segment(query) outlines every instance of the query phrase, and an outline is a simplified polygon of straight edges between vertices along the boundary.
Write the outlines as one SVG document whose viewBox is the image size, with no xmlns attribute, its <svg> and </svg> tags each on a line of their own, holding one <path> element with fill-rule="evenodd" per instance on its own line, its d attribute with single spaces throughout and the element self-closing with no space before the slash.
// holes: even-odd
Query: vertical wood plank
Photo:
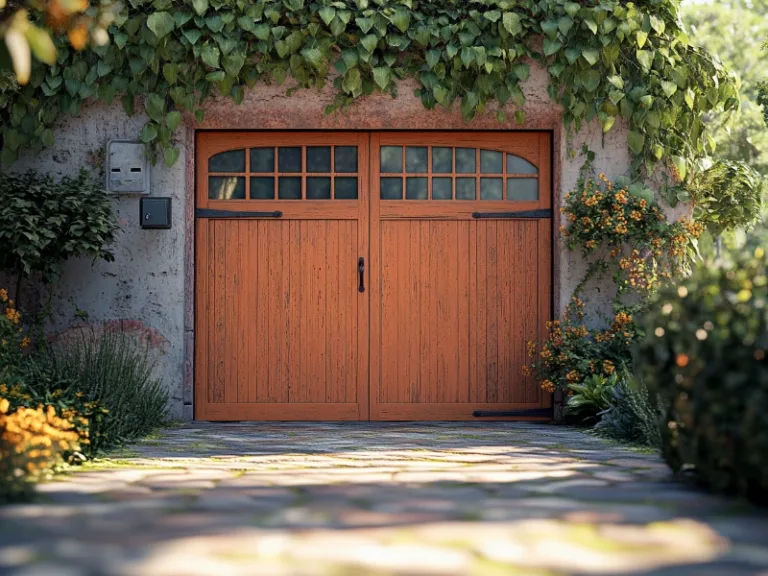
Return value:
<svg viewBox="0 0 768 576">
<path fill-rule="evenodd" d="M 289 284 L 290 300 L 288 308 L 289 312 L 289 361 L 288 392 L 289 402 L 293 403 L 302 402 L 301 379 L 302 379 L 301 346 L 305 343 L 301 342 L 302 334 L 302 325 L 301 320 L 303 309 L 303 298 L 301 276 L 301 270 L 304 264 L 302 257 L 303 248 L 302 243 L 302 221 L 290 221 L 289 263 L 290 279 Z"/>
<path fill-rule="evenodd" d="M 398 308 L 396 277 L 397 272 L 396 249 L 396 223 L 391 221 L 381 222 L 381 313 L 382 317 L 381 332 L 381 365 L 380 369 L 382 388 L 380 402 L 396 402 L 397 392 L 397 365 L 398 361 L 397 338 L 397 306 Z"/>
<path fill-rule="evenodd" d="M 469 276 L 468 295 L 468 316 L 467 320 L 468 326 L 468 381 L 467 402 L 479 402 L 478 395 L 478 317 L 480 308 L 478 304 L 479 300 L 478 289 L 478 226 L 476 221 L 468 221 L 468 272 Z"/>
<path fill-rule="evenodd" d="M 196 222 L 196 254 L 197 258 L 195 284 L 195 336 L 194 340 L 195 354 L 195 374 L 194 391 L 195 417 L 201 419 L 205 417 L 205 405 L 210 402 L 209 394 L 211 389 L 209 378 L 209 367 L 210 357 L 208 347 L 209 343 L 208 302 L 213 289 L 210 285 L 215 278 L 208 273 L 209 268 L 210 234 L 210 221 L 201 219 Z"/>
<path fill-rule="evenodd" d="M 487 267 L 488 255 L 488 233 L 489 223 L 480 221 L 475 223 L 477 231 L 477 284 L 476 295 L 477 309 L 476 332 L 477 348 L 476 397 L 476 402 L 488 402 L 488 328 L 487 324 L 488 308 L 488 271 Z"/>
<path fill-rule="evenodd" d="M 408 360 L 409 396 L 405 401 L 412 403 L 420 402 L 421 386 L 420 361 L 421 329 L 420 289 L 422 269 L 421 250 L 421 242 L 418 223 L 409 223 L 407 230 L 407 240 L 408 250 L 407 277 L 408 319 L 409 325 L 407 345 L 408 349 Z"/>
<path fill-rule="evenodd" d="M 538 316 L 537 335 L 540 341 L 545 340 L 547 333 L 546 322 L 552 318 L 552 220 L 540 220 L 537 224 L 538 237 L 537 241 L 538 251 L 537 257 L 538 271 L 538 292 L 537 296 L 538 306 Z M 544 406 L 549 408 L 552 404 L 551 394 L 542 392 L 539 384 L 533 378 L 529 378 L 531 385 L 527 390 L 527 399 L 532 402 L 539 401 Z"/>
<path fill-rule="evenodd" d="M 409 374 L 410 366 L 408 355 L 408 344 L 412 327 L 412 320 L 410 314 L 410 304 L 408 291 L 409 283 L 409 255 L 410 247 L 408 243 L 409 231 L 412 224 L 407 222 L 396 222 L 395 241 L 397 245 L 396 258 L 396 276 L 398 311 L 397 326 L 397 379 L 395 385 L 395 402 L 408 402 L 410 397 L 410 378 Z"/>
<path fill-rule="evenodd" d="M 271 280 L 270 270 L 273 260 L 280 257 L 281 247 L 274 242 L 273 235 L 279 232 L 280 222 L 254 221 L 250 223 L 250 231 L 248 238 L 250 266 L 256 271 L 251 281 L 252 287 L 246 290 L 249 300 L 249 306 L 256 309 L 251 326 L 251 330 L 253 346 L 250 351 L 249 355 L 256 358 L 256 364 L 248 375 L 253 382 L 251 396 L 254 402 L 275 402 L 271 394 L 274 357 L 270 355 L 270 344 L 273 348 L 278 335 L 270 330 L 269 314 L 279 297 Z"/>
<path fill-rule="evenodd" d="M 508 402 L 511 384 L 510 353 L 510 332 L 513 328 L 511 317 L 514 313 L 510 304 L 514 299 L 517 292 L 517 287 L 514 283 L 513 276 L 510 272 L 510 258 L 515 240 L 510 232 L 517 224 L 513 221 L 502 221 L 497 222 L 498 240 L 497 244 L 498 250 L 497 278 L 498 284 L 497 298 L 498 306 L 498 375 L 497 402 Z"/>
<path fill-rule="evenodd" d="M 456 293 L 458 298 L 457 323 L 457 340 L 456 352 L 457 356 L 456 397 L 457 402 L 465 403 L 469 401 L 469 359 L 470 355 L 469 338 L 469 299 L 470 283 L 469 278 L 470 274 L 469 269 L 471 263 L 469 237 L 470 222 L 466 221 L 455 222 L 457 249 L 457 284 Z"/>
<path fill-rule="evenodd" d="M 325 393 L 324 402 L 344 402 L 343 385 L 341 378 L 341 369 L 345 360 L 343 355 L 344 335 L 343 315 L 341 311 L 339 288 L 338 284 L 339 276 L 339 241 L 340 231 L 347 223 L 343 221 L 327 221 L 326 226 L 326 237 L 325 304 L 324 316 L 326 320 L 325 325 L 324 345 L 325 351 L 324 365 L 325 373 Z"/>
<path fill-rule="evenodd" d="M 225 277 L 226 287 L 224 293 L 226 311 L 225 330 L 225 339 L 224 344 L 226 349 L 225 360 L 225 401 L 231 403 L 237 403 L 238 383 L 238 349 L 237 345 L 239 337 L 238 331 L 239 323 L 237 304 L 240 299 L 239 290 L 240 286 L 239 269 L 239 243 L 237 221 L 225 223 L 225 256 L 226 260 Z"/>
<path fill-rule="evenodd" d="M 215 229 L 215 236 L 216 288 L 214 302 L 215 332 L 212 346 L 215 363 L 213 402 L 218 403 L 225 402 L 226 358 L 226 347 L 227 343 L 226 334 L 226 298 L 227 292 L 226 269 L 226 233 L 225 222 L 218 221 L 214 223 Z"/>
<path fill-rule="evenodd" d="M 280 248 L 281 260 L 277 269 L 280 277 L 280 287 L 279 300 L 275 310 L 275 325 L 280 327 L 276 331 L 281 335 L 280 344 L 281 353 L 280 376 L 279 384 L 273 390 L 277 402 L 288 403 L 290 399 L 291 356 L 291 325 L 292 320 L 291 313 L 294 303 L 295 296 L 291 290 L 291 243 L 292 239 L 291 232 L 292 222 L 280 222 Z M 279 263 L 275 262 L 276 268 Z"/>
<path fill-rule="evenodd" d="M 345 397 L 347 402 L 368 402 L 368 388 L 370 380 L 366 359 L 368 352 L 367 345 L 370 331 L 374 328 L 364 321 L 368 318 L 367 309 L 368 301 L 371 291 L 371 279 L 375 271 L 370 268 L 370 258 L 365 258 L 365 282 L 366 292 L 361 294 L 358 290 L 358 277 L 357 262 L 360 254 L 359 243 L 358 222 L 348 222 L 346 237 L 350 239 L 341 264 L 343 283 L 341 287 L 343 298 L 348 310 L 347 323 L 347 336 L 345 340 L 346 360 L 345 364 L 346 380 L 346 393 Z M 362 381 L 364 396 L 361 391 L 360 373 L 365 374 Z M 368 413 L 367 403 L 363 412 Z"/>
<path fill-rule="evenodd" d="M 420 330 L 420 352 L 419 356 L 420 368 L 420 390 L 419 403 L 431 402 L 431 393 L 432 383 L 431 370 L 432 332 L 431 328 L 433 319 L 432 314 L 431 272 L 432 258 L 430 231 L 430 224 L 427 220 L 415 223 L 419 227 L 420 244 L 419 262 L 421 270 L 420 277 L 420 308 L 418 319 Z"/>
<path fill-rule="evenodd" d="M 522 311 L 523 315 L 523 329 L 520 335 L 519 349 L 522 363 L 527 340 L 536 340 L 538 332 L 538 317 L 539 313 L 538 304 L 538 286 L 539 282 L 538 267 L 546 265 L 538 260 L 538 221 L 524 222 L 524 234 L 525 248 L 523 254 L 525 260 L 524 265 L 526 271 L 525 286 L 525 298 Z M 519 378 L 520 384 L 520 397 L 522 402 L 531 395 L 526 387 L 527 382 L 521 374 Z"/>
<path fill-rule="evenodd" d="M 490 221 L 488 225 L 488 244 L 487 267 L 488 278 L 487 295 L 488 308 L 487 313 L 487 337 L 488 362 L 487 385 L 487 402 L 494 403 L 498 402 L 498 381 L 499 377 L 498 368 L 499 334 L 498 322 L 499 314 L 498 265 L 498 252 L 499 238 L 497 221 Z"/>
</svg>

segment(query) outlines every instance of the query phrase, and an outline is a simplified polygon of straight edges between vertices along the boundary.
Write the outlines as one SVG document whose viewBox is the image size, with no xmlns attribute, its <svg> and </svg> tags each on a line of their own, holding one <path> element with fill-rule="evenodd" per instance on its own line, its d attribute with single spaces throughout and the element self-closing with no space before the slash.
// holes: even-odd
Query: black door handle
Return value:
<svg viewBox="0 0 768 576">
<path fill-rule="evenodd" d="M 358 260 L 359 285 L 358 290 L 361 294 L 365 291 L 364 278 L 365 262 L 363 257 L 360 257 Z"/>
</svg>

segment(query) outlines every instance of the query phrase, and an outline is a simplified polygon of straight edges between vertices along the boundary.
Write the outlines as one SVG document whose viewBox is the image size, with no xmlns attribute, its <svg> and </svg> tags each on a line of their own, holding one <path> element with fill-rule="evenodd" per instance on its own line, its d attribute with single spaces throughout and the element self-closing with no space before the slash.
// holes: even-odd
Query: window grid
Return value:
<svg viewBox="0 0 768 576">
<path fill-rule="evenodd" d="M 507 173 L 507 157 L 516 155 L 506 152 L 491 149 L 475 148 L 475 172 L 458 173 L 456 164 L 457 158 L 457 150 L 464 147 L 457 146 L 453 147 L 442 145 L 434 147 L 451 149 L 451 173 L 433 173 L 433 146 L 409 145 L 402 144 L 401 149 L 401 158 L 402 170 L 398 172 L 389 172 L 379 171 L 382 177 L 393 178 L 400 177 L 402 185 L 402 193 L 401 200 L 407 200 L 407 192 L 406 177 L 427 177 L 427 200 L 433 200 L 433 178 L 451 178 L 451 200 L 456 200 L 457 186 L 457 178 L 475 178 L 475 200 L 481 200 L 481 178 L 502 179 L 502 200 L 509 200 L 508 180 L 513 179 L 539 179 L 538 169 L 535 174 L 517 173 Z M 407 148 L 427 148 L 427 172 L 407 172 Z M 487 173 L 481 172 L 481 154 L 483 150 L 502 153 L 502 172 Z M 527 162 L 523 157 L 517 157 Z M 379 158 L 379 164 L 381 167 L 381 159 Z M 394 143 L 387 146 L 396 146 Z M 447 197 L 442 201 L 448 201 Z"/>
<path fill-rule="evenodd" d="M 245 181 L 245 199 L 251 199 L 251 177 L 258 177 L 273 178 L 273 193 L 272 200 L 289 201 L 278 197 L 279 191 L 279 177 L 301 177 L 301 200 L 307 200 L 307 177 L 313 177 L 330 178 L 331 194 L 330 200 L 336 200 L 336 177 L 349 178 L 356 178 L 358 189 L 357 193 L 359 199 L 359 166 L 356 172 L 336 172 L 336 147 L 341 145 L 330 145 L 330 171 L 316 172 L 309 172 L 307 168 L 307 145 L 297 146 L 252 147 L 243 149 L 229 150 L 219 153 L 233 152 L 242 150 L 245 156 L 245 172 L 233 172 L 211 171 L 207 173 L 207 177 L 243 177 Z M 279 167 L 279 148 L 301 148 L 301 172 L 280 172 Z M 273 172 L 252 172 L 250 168 L 251 150 L 268 150 L 273 149 Z M 342 145 L 345 147 L 357 147 L 350 145 Z M 256 198 L 256 200 L 268 200 L 264 198 Z"/>
</svg>

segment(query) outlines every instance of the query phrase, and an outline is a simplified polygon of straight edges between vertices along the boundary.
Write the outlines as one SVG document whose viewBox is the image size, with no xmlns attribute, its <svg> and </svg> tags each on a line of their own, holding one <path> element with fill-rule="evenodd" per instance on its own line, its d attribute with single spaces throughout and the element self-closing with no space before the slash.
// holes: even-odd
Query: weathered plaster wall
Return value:
<svg viewBox="0 0 768 576">
<path fill-rule="evenodd" d="M 527 98 L 525 125 L 519 126 L 513 122 L 500 126 L 492 110 L 467 125 L 456 108 L 426 111 L 413 92 L 414 84 L 402 83 L 397 100 L 382 93 L 366 98 L 342 113 L 329 116 L 323 110 L 333 100 L 333 87 L 285 95 L 286 87 L 262 85 L 247 93 L 245 100 L 239 107 L 227 99 L 215 100 L 207 106 L 205 122 L 197 125 L 190 116 L 178 134 L 182 154 L 172 169 L 160 164 L 151 168 L 152 194 L 173 197 L 173 229 L 146 232 L 138 227 L 138 197 L 121 197 L 114 200 L 121 219 L 122 230 L 115 251 L 115 263 L 71 262 L 57 288 L 53 329 L 62 330 L 73 321 L 74 305 L 88 313 L 91 320 L 134 319 L 156 330 L 168 341 L 160 372 L 172 395 L 175 416 L 192 418 L 194 211 L 194 129 L 249 129 L 468 130 L 551 130 L 553 134 L 554 229 L 559 228 L 559 209 L 564 192 L 574 187 L 584 160 L 578 153 L 585 141 L 597 155 L 595 167 L 613 178 L 628 171 L 629 161 L 625 129 L 617 127 L 602 140 L 600 125 L 592 123 L 567 143 L 559 108 L 551 103 L 546 91 L 547 73 L 535 67 L 524 89 Z M 121 107 L 94 104 L 83 111 L 80 117 L 63 119 L 57 130 L 55 146 L 36 158 L 24 157 L 13 169 L 35 168 L 56 173 L 71 173 L 87 165 L 92 153 L 101 151 L 109 139 L 117 138 L 135 139 L 146 118 L 126 116 Z M 556 233 L 554 246 L 555 308 L 562 309 L 585 270 L 579 255 L 567 253 Z"/>
</svg>

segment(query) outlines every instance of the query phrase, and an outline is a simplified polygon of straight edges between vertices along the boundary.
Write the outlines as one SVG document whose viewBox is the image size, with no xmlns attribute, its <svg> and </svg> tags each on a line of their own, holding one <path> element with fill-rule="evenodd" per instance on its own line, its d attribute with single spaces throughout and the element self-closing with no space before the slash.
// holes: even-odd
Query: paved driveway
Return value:
<svg viewBox="0 0 768 576">
<path fill-rule="evenodd" d="M 115 455 L 112 459 L 40 487 L 42 497 L 37 503 L 0 508 L 0 573 L 26 575 L 113 574 L 194 576 L 200 574 L 326 574 L 330 575 L 385 574 L 618 574 L 631 573 L 717 575 L 768 574 L 768 515 L 743 504 L 702 494 L 673 482 L 658 457 L 624 449 L 569 428 L 520 423 L 478 424 L 196 424 L 163 432 Z"/>
</svg>

